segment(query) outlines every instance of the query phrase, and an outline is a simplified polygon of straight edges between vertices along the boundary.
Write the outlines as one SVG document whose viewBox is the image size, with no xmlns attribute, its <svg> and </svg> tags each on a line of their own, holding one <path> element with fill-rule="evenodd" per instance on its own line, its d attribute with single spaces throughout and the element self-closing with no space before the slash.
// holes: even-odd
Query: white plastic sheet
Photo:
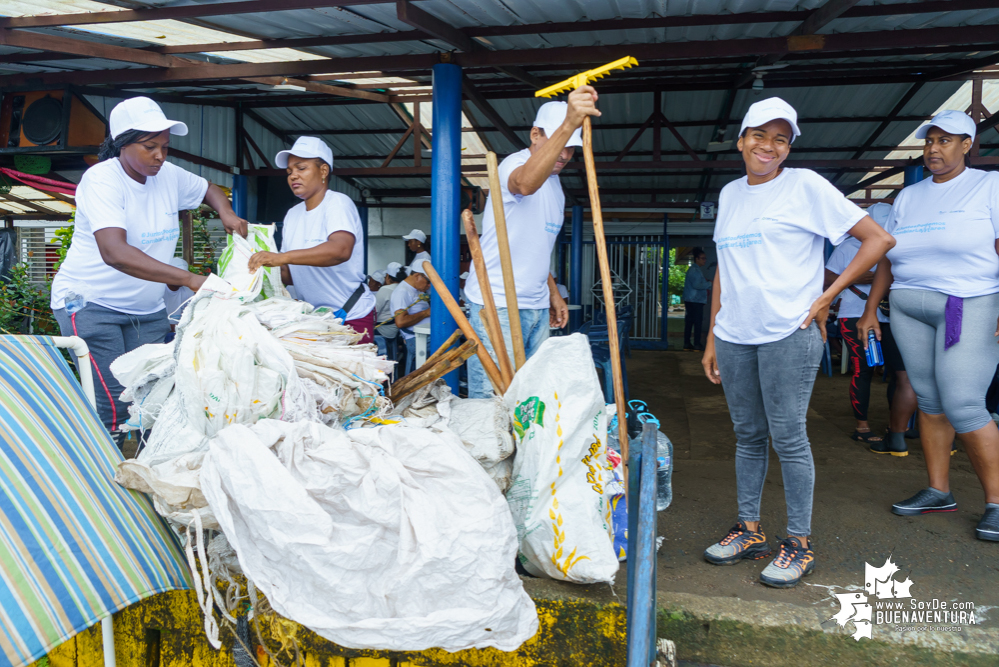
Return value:
<svg viewBox="0 0 999 667">
<path fill-rule="evenodd" d="M 345 647 L 396 650 L 495 648 L 512 651 L 535 634 L 538 626 L 535 608 L 512 567 L 517 548 L 517 535 L 505 500 L 454 435 L 399 424 L 346 431 L 308 422 L 290 423 L 264 419 L 251 427 L 233 424 L 212 440 L 201 471 L 201 489 L 237 555 L 241 567 L 278 613 Z"/>
<path fill-rule="evenodd" d="M 532 574 L 584 584 L 613 581 L 619 566 L 613 547 L 609 506 L 603 490 L 611 478 L 606 455 L 607 419 L 602 391 L 595 371 L 587 338 L 579 333 L 571 336 L 549 338 L 516 374 L 504 397 L 507 408 L 513 413 L 517 450 L 513 470 L 513 481 L 506 495 L 520 538 L 521 563 Z"/>
</svg>

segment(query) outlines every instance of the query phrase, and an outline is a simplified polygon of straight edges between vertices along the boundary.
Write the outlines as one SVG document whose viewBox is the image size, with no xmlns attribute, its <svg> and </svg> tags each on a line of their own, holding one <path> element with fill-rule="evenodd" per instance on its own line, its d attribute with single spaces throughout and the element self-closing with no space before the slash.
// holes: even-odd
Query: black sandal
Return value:
<svg viewBox="0 0 999 667">
<path fill-rule="evenodd" d="M 853 440 L 862 442 L 866 444 L 882 442 L 885 440 L 881 436 L 877 435 L 872 431 L 862 432 L 856 429 L 853 434 L 850 436 Z"/>
</svg>

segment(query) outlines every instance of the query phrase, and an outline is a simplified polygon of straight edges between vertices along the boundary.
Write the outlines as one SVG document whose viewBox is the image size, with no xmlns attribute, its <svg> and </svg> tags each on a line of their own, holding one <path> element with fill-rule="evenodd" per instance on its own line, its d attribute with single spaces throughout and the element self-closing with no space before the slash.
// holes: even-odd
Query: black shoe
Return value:
<svg viewBox="0 0 999 667">
<path fill-rule="evenodd" d="M 691 346 L 685 345 L 683 348 L 684 351 L 696 351 L 696 348 L 695 348 Z"/>
<path fill-rule="evenodd" d="M 768 557 L 772 553 L 761 525 L 757 532 L 749 531 L 744 522 L 739 521 L 722 540 L 706 549 L 703 557 L 709 562 L 716 565 L 732 565 L 743 559 L 757 560 Z"/>
<path fill-rule="evenodd" d="M 999 542 L 999 508 L 991 507 L 987 507 L 981 519 L 976 528 L 976 537 L 981 540 Z"/>
<path fill-rule="evenodd" d="M 954 512 L 958 508 L 952 493 L 949 492 L 942 500 L 929 489 L 925 489 L 908 499 L 893 505 L 892 512 L 897 515 L 906 516 L 914 516 L 928 513 L 945 512 Z"/>
<path fill-rule="evenodd" d="M 905 439 L 918 439 L 920 436 L 918 427 L 914 427 L 905 431 Z"/>
<path fill-rule="evenodd" d="M 903 433 L 897 433 L 889 431 L 884 439 L 877 441 L 871 441 L 869 447 L 870 451 L 876 454 L 889 454 L 893 456 L 900 457 L 908 456 L 908 452 Z"/>
</svg>

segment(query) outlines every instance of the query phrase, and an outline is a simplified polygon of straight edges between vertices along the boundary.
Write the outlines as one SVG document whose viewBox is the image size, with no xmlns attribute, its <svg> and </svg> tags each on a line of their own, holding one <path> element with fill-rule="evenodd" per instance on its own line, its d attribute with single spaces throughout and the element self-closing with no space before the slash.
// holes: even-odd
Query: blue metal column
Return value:
<svg viewBox="0 0 999 667">
<path fill-rule="evenodd" d="M 668 214 L 664 213 L 663 224 L 663 253 L 661 273 L 661 300 L 662 304 L 661 315 L 661 342 L 665 344 L 663 349 L 668 349 L 668 318 L 669 296 L 668 288 L 669 280 L 670 260 L 669 255 Z"/>
<path fill-rule="evenodd" d="M 904 186 L 909 186 L 921 182 L 923 179 L 923 165 L 915 165 L 911 166 L 905 167 L 904 174 Z"/>
<path fill-rule="evenodd" d="M 368 272 L 369 237 L 368 223 L 369 215 L 369 208 L 365 205 L 362 198 L 362 205 L 358 208 L 358 212 L 361 223 L 363 238 L 363 260 L 363 271 L 367 276 Z"/>
<path fill-rule="evenodd" d="M 570 305 L 582 306 L 582 274 L 583 252 L 583 207 L 575 204 L 572 208 L 572 226 L 570 262 L 570 282 L 569 286 L 570 298 Z M 578 330 L 582 323 L 582 308 L 570 311 L 570 333 Z"/>
<path fill-rule="evenodd" d="M 565 246 L 566 240 L 566 227 L 563 220 L 563 224 L 556 239 L 556 265 L 555 278 L 557 284 L 565 284 L 565 270 L 566 250 Z"/>
<path fill-rule="evenodd" d="M 458 300 L 459 286 L 460 225 L 461 128 L 462 72 L 458 65 L 441 63 L 433 66 L 432 97 L 432 190 L 431 213 L 431 254 L 433 266 L 454 298 Z M 456 329 L 456 323 L 435 290 L 431 293 L 431 333 L 428 355 L 442 346 Z M 453 392 L 457 395 L 458 373 L 451 373 L 446 378 Z"/>
<path fill-rule="evenodd" d="M 247 218 L 248 212 L 247 199 L 248 201 L 248 181 L 246 176 L 241 174 L 233 175 L 232 200 L 232 205 L 234 213 L 238 216 L 243 218 Z"/>
</svg>

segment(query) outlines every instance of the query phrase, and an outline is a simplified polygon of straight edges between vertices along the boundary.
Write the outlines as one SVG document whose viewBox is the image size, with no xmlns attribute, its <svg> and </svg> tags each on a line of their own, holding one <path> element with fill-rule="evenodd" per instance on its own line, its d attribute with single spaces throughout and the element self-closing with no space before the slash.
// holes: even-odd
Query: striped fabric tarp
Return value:
<svg viewBox="0 0 999 667">
<path fill-rule="evenodd" d="M 120 456 L 63 357 L 48 337 L 0 336 L 0 667 L 26 665 L 109 614 L 156 593 L 190 586 L 189 571 L 174 538 L 144 495 L 123 489 L 112 480 Z"/>
</svg>

